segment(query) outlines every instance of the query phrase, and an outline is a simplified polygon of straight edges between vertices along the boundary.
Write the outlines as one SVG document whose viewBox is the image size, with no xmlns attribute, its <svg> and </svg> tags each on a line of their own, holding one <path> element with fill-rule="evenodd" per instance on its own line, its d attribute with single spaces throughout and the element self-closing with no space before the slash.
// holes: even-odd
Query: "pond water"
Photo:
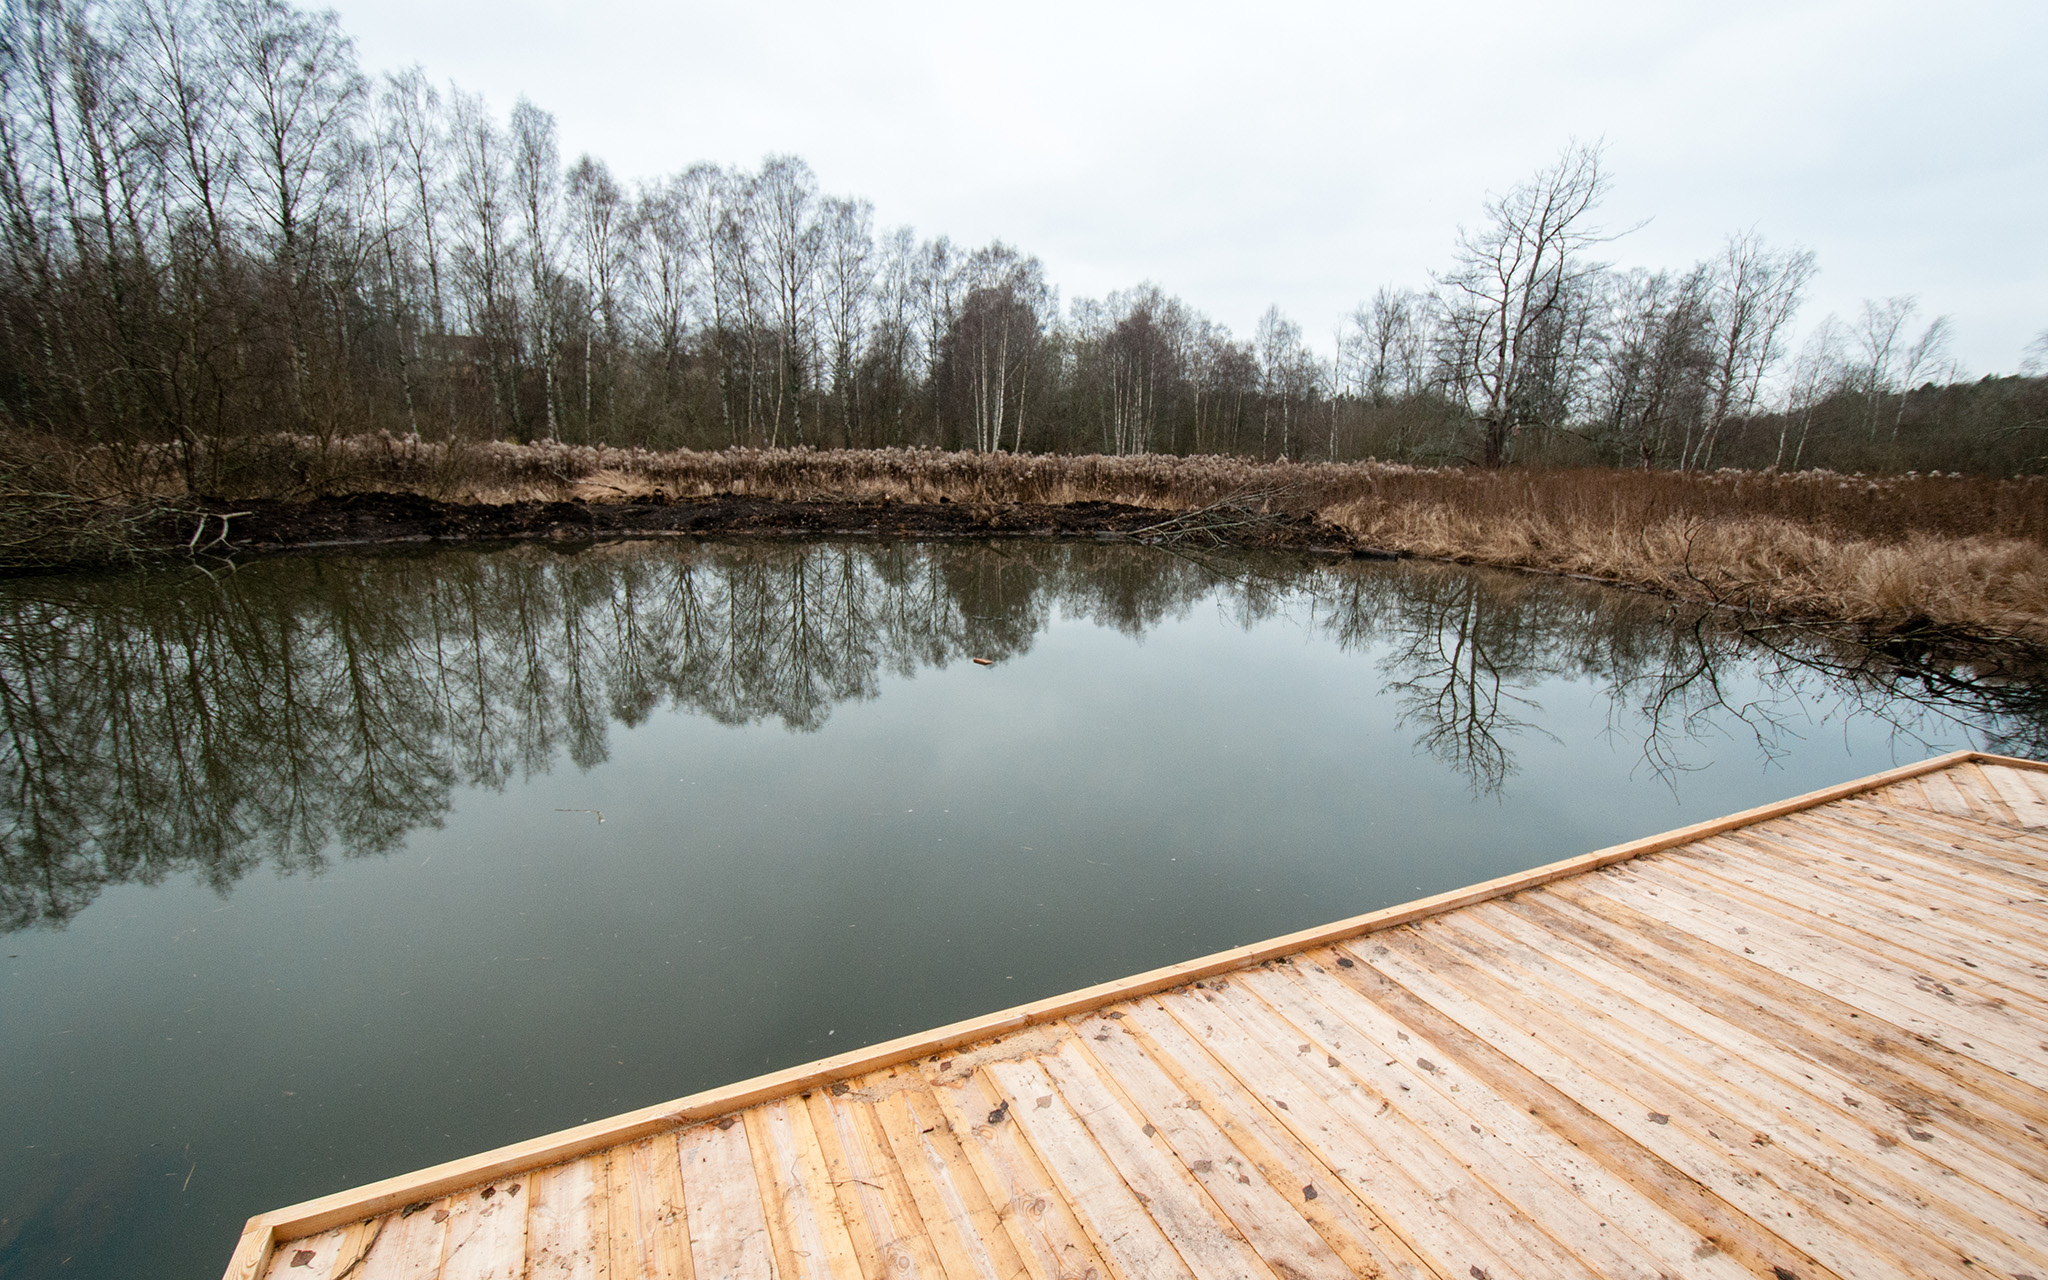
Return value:
<svg viewBox="0 0 2048 1280">
<path fill-rule="evenodd" d="M 2038 752 L 2046 721 L 2040 689 L 1890 673 L 1871 657 L 1778 631 L 1747 639 L 1709 616 L 1612 588 L 1435 566 L 1185 554 L 1097 544 L 676 544 L 283 558 L 207 575 L 192 571 L 10 582 L 0 591 L 0 1276 L 216 1277 L 249 1214 L 908 1032 L 1517 870 L 1967 745 Z"/>
</svg>

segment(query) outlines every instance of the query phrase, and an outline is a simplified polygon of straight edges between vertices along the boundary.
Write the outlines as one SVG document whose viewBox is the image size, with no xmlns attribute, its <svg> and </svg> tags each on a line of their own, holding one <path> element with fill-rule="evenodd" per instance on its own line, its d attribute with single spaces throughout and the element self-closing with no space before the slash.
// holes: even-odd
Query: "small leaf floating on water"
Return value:
<svg viewBox="0 0 2048 1280">
<path fill-rule="evenodd" d="M 993 660 L 980 657 L 976 657 L 971 660 L 975 665 L 989 667 L 994 665 Z"/>
</svg>

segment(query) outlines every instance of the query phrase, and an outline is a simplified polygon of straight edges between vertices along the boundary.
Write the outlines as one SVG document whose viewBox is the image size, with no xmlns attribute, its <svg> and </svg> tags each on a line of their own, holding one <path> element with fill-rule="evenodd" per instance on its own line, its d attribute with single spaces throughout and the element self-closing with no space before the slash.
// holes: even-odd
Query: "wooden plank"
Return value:
<svg viewBox="0 0 2048 1280">
<path fill-rule="evenodd" d="M 1003 1280 L 1029 1272 L 949 1128 L 942 1122 L 924 1126 L 913 1111 L 907 1089 L 892 1089 L 873 1102 L 874 1114 L 889 1143 L 918 1216 L 947 1277 Z"/>
<path fill-rule="evenodd" d="M 1363 1083 L 1406 1127 L 1492 1191 L 1519 1223 L 1532 1224 L 1563 1254 L 1598 1275 L 1656 1278 L 1664 1269 L 1614 1218 L 1612 1198 L 1599 1193 L 1618 1190 L 1618 1184 L 1566 1186 L 1501 1140 L 1501 1131 L 1480 1126 L 1455 1098 L 1438 1092 L 1429 1077 L 1456 1071 L 1450 1060 L 1432 1057 L 1400 1030 L 1392 1046 L 1375 1045 L 1313 996 L 1269 970 L 1245 972 L 1218 998 L 1239 1014 L 1258 1019 L 1276 1018 L 1286 1034 L 1277 1054 L 1289 1059 L 1295 1074 L 1330 1095 Z M 1478 1095 L 1485 1087 L 1468 1079 L 1455 1084 Z M 1519 1248 L 1531 1248 L 1527 1232 L 1515 1238 Z M 1695 1238 L 1688 1250 L 1705 1242 Z"/>
<path fill-rule="evenodd" d="M 1418 1029 L 1504 1097 L 1513 1097 L 1530 1118 L 1592 1157 L 1642 1191 L 1708 1243 L 1753 1274 L 1770 1274 L 1779 1267 L 1806 1278 L 1835 1274 L 1761 1220 L 1735 1207 L 1693 1176 L 1640 1143 L 1507 1052 L 1463 1026 L 1378 969 L 1360 964 L 1333 948 L 1310 953 L 1310 959 L 1410 1028 Z"/>
<path fill-rule="evenodd" d="M 1475 885 L 1105 983 L 754 1078 L 283 1208 L 252 1219 L 230 1267 L 231 1280 L 260 1276 L 272 1240 L 299 1237 L 615 1145 L 731 1113 L 750 1106 L 987 1039 L 1308 948 L 1394 926 L 1775 817 L 1860 794 L 1972 760 L 2035 769 L 2034 763 L 1964 751 L 1912 764 L 1738 813 L 1636 840 Z"/>
<path fill-rule="evenodd" d="M 368 1253 L 357 1276 L 362 1280 L 425 1280 L 439 1272 L 449 1208 L 445 1200 L 402 1209 L 387 1226 Z"/>
<path fill-rule="evenodd" d="M 743 1124 L 731 1118 L 687 1130 L 678 1136 L 693 1273 L 698 1277 L 739 1280 L 771 1280 L 775 1276 L 773 1248 Z"/>
<path fill-rule="evenodd" d="M 2003 1055 L 2001 1067 L 2036 1088 L 2048 1087 L 2048 1064 L 2037 1059 L 2040 1036 L 2011 1016 L 2006 1006 L 1901 966 L 1872 950 L 1850 946 L 1760 915 L 1737 925 L 1726 897 L 1699 890 L 1656 867 L 1644 865 L 1602 880 L 1599 891 L 1739 955 L 1978 1057 L 1993 1046 Z"/>
<path fill-rule="evenodd" d="M 1754 831 L 1775 838 L 1790 833 L 1806 840 L 1823 855 L 1853 855 L 1880 862 L 1906 859 L 1946 886 L 1960 881 L 1972 890 L 1990 897 L 2010 892 L 2035 898 L 2048 888 L 2048 849 L 2033 851 L 2007 831 L 1927 812 L 1877 806 L 1847 805 L 1831 810 L 1793 816 Z M 1746 830 L 1721 838 L 1739 838 L 1752 834 Z"/>
<path fill-rule="evenodd" d="M 1243 1226 L 1233 1222 L 1161 1138 L 1157 1126 L 1101 1073 L 1098 1062 L 1088 1055 L 1075 1037 L 1067 1037 L 1051 1052 L 1038 1055 L 1034 1063 L 1057 1086 L 1060 1096 L 1194 1273 L 1211 1280 L 1231 1277 L 1272 1275 L 1274 1269 L 1253 1247 Z M 1337 1275 L 1343 1267 L 1283 1200 L 1276 1207 L 1300 1226 L 1299 1236 L 1314 1242 L 1318 1254 L 1305 1254 L 1314 1274 Z M 1281 1231 L 1276 1218 L 1271 1231 L 1276 1239 Z"/>
<path fill-rule="evenodd" d="M 2048 888 L 2041 871 L 1951 844 L 1945 848 L 1936 848 L 1896 831 L 1867 831 L 1823 815 L 1800 815 L 1787 830 L 1799 833 L 1823 847 L 1833 846 L 1876 862 L 1913 869 L 1939 886 L 1943 895 L 1957 894 L 1999 909 L 2014 908 L 2014 914 L 2048 920 L 2042 899 Z"/>
<path fill-rule="evenodd" d="M 1848 944 L 1875 950 L 1947 982 L 1978 988 L 1985 999 L 2004 999 L 2031 1010 L 2031 1016 L 2048 1018 L 2048 967 L 2026 968 L 2015 942 L 1973 927 L 1982 917 L 1951 902 L 1936 906 L 1908 879 L 1877 874 L 1868 864 L 1830 866 L 1806 861 L 1782 843 L 1762 844 L 1778 857 L 1757 858 L 1756 851 L 1699 847 L 1663 865 L 1665 873 L 1750 905 L 1752 909 L 1794 926 L 1836 937 Z M 1854 893 L 1839 887 L 1854 884 Z"/>
<path fill-rule="evenodd" d="M 2048 875 L 2048 841 L 2025 839 L 2011 829 L 1999 829 L 1973 820 L 1932 813 L 1850 802 L 1800 818 L 1817 817 L 1825 819 L 1816 829 L 1839 833 L 1842 840 L 1872 840 L 1887 848 L 1904 845 L 1930 861 L 1953 865 L 1959 861 L 1966 867 L 1982 866 L 1992 870 L 2030 877 Z"/>
<path fill-rule="evenodd" d="M 329 1280 L 336 1268 L 344 1238 L 360 1228 L 353 1226 L 334 1229 L 283 1243 L 271 1253 L 263 1273 L 264 1280 L 287 1280 L 287 1274 L 307 1280 Z"/>
<path fill-rule="evenodd" d="M 446 1242 L 439 1280 L 518 1280 L 526 1276 L 527 1194 L 529 1179 L 515 1178 L 469 1190 L 451 1200 Z"/>
<path fill-rule="evenodd" d="M 1563 884 L 1505 903 L 1511 910 L 1536 917 L 1560 935 L 1583 936 L 1593 948 L 1627 961 L 1634 971 L 1700 1007 L 1756 1027 L 1790 1049 L 1855 1080 L 1905 1114 L 1941 1117 L 1953 1127 L 1974 1129 L 1981 1140 L 2021 1161 L 2042 1150 L 2048 1119 L 2040 1092 L 1948 1047 L 1716 947 L 1577 884 Z"/>
<path fill-rule="evenodd" d="M 1384 1220 L 1401 1232 L 1439 1274 L 1454 1276 L 1477 1269 L 1490 1275 L 1581 1276 L 1592 1274 L 1583 1264 L 1553 1243 L 1482 1181 L 1465 1177 L 1442 1153 L 1408 1130 L 1384 1096 L 1354 1079 L 1332 1093 L 1322 1080 L 1301 1078 L 1294 1070 L 1295 1054 L 1271 1048 L 1287 1038 L 1271 1019 L 1220 1000 L 1219 984 L 1211 982 L 1199 989 L 1161 994 L 1160 1003 L 1256 1096 L 1273 1117 L 1299 1135 Z"/>
<path fill-rule="evenodd" d="M 1984 1156 L 1975 1146 L 1931 1121 L 1886 1113 L 1879 1099 L 1850 1092 L 1854 1086 L 1655 990 L 1599 958 L 1571 954 L 1560 939 L 1544 937 L 1537 946 L 1517 936 L 1514 917 L 1492 911 L 1464 916 L 1438 930 L 1478 944 L 1469 954 L 1478 964 L 1500 956 L 1526 972 L 1541 973 L 1544 987 L 1560 994 L 1559 1007 L 1597 1010 L 1610 1016 L 1612 1026 L 1628 1018 L 1648 1025 L 1660 1017 L 1665 1025 L 1647 1033 L 1679 1071 L 1692 1074 L 1697 1098 L 1718 1104 L 1728 1114 L 1770 1115 L 1777 1127 L 1768 1130 L 1788 1152 L 1831 1177 L 1840 1188 L 1886 1206 L 1903 1219 L 1947 1238 L 1977 1237 L 1981 1249 L 2005 1248 L 2022 1271 L 2048 1261 L 2048 1257 L 2024 1257 L 2030 1237 L 2042 1234 L 2040 1213 L 2016 1185 L 2031 1181 L 2011 1165 Z M 1983 1228 L 2004 1234 L 2002 1244 Z"/>
<path fill-rule="evenodd" d="M 1161 1063 L 1148 1054 L 1133 1018 L 1095 1015 L 1077 1024 L 1078 1045 L 1087 1052 L 1098 1073 L 1114 1080 L 1122 1093 L 1133 1101 L 1181 1163 L 1263 1259 L 1283 1276 L 1386 1275 L 1386 1270 L 1369 1251 L 1354 1249 L 1352 1258 L 1341 1257 L 1310 1217 L 1323 1198 L 1336 1192 L 1338 1180 L 1323 1167 L 1301 1178 L 1272 1159 L 1266 1144 L 1252 1141 L 1250 1152 L 1240 1147 L 1224 1124 L 1180 1084 Z"/>
<path fill-rule="evenodd" d="M 1980 768 L 1973 761 L 1963 761 L 1946 772 L 1951 780 L 1970 802 L 1980 819 L 2007 826 L 2022 826 Z"/>
<path fill-rule="evenodd" d="M 1881 803 L 1881 798 L 1861 796 L 1785 817 L 1792 818 L 1820 815 L 1852 818 L 1932 834 L 1938 848 L 1951 847 L 1945 842 L 1956 841 L 1979 853 L 2001 857 L 2017 855 L 2037 866 L 2041 859 L 2048 856 L 2048 832 L 1994 822 L 1973 814 L 1957 815 Z M 2029 771 L 2025 774 L 2039 788 L 2047 775 Z"/>
<path fill-rule="evenodd" d="M 929 1095 L 908 1095 L 909 1104 L 921 1114 L 926 1099 L 943 1114 L 1034 1276 L 1047 1278 L 1085 1275 L 1091 1268 L 1103 1275 L 1112 1274 L 1099 1245 L 1011 1116 L 991 1081 L 971 1067 L 949 1077 L 947 1058 L 925 1066 Z"/>
<path fill-rule="evenodd" d="M 2012 812 L 2022 827 L 2037 828 L 2048 827 L 2048 799 L 2043 798 L 2020 771 L 2002 766 L 1986 764 L 1977 767 Z"/>
<path fill-rule="evenodd" d="M 1137 1000 L 1106 1014 L 1128 1028 L 1132 1040 L 1187 1098 L 1182 1106 L 1208 1117 L 1267 1183 L 1280 1187 L 1316 1187 L 1320 1193 L 1311 1201 L 1304 1194 L 1299 1212 L 1357 1276 L 1385 1275 L 1415 1278 L 1437 1274 L 1407 1240 L 1352 1188 L 1323 1157 L 1272 1116 L 1272 1112 L 1195 1039 L 1155 998 Z"/>
<path fill-rule="evenodd" d="M 822 1098 L 822 1091 L 812 1090 L 798 1096 L 809 1112 L 830 1180 L 841 1205 L 841 1216 L 856 1258 L 865 1276 L 887 1275 L 888 1263 L 883 1259 L 881 1240 L 888 1238 L 892 1228 L 878 1201 L 879 1189 L 865 1191 L 871 1184 L 859 1179 L 845 1152 L 847 1135 L 838 1131 L 839 1120 Z M 879 1224 L 874 1220 L 879 1212 Z"/>
<path fill-rule="evenodd" d="M 2025 940 L 2031 929 L 2015 927 L 1995 910 L 1954 897 L 1938 899 L 1931 887 L 1864 858 L 1838 858 L 1834 864 L 1783 855 L 1765 864 L 1755 857 L 1705 850 L 1672 864 L 1672 872 L 1726 887 L 1731 894 L 1790 900 L 1795 893 L 1802 899 L 1796 907 L 1780 905 L 1772 914 L 1797 924 L 1854 932 L 1859 943 L 1881 949 L 1917 969 L 1980 988 L 1986 998 L 2002 998 L 2032 1010 L 2031 1017 L 2048 1017 L 2048 951 Z"/>
<path fill-rule="evenodd" d="M 991 1121 L 991 1128 L 1007 1123 L 1022 1131 L 1055 1179 L 1060 1193 L 1085 1223 L 1104 1254 L 1121 1274 L 1132 1277 L 1193 1277 L 1198 1274 L 1165 1235 L 1144 1204 L 1106 1156 L 1060 1092 L 1034 1060 L 992 1062 L 981 1068 L 1007 1109 L 1004 1118 Z M 1039 1098 L 1051 1099 L 1045 1106 L 1036 1105 Z"/>
<path fill-rule="evenodd" d="M 605 1200 L 605 1156 L 586 1156 L 534 1173 L 528 1180 L 530 1191 L 527 1207 L 527 1247 L 529 1273 L 568 1280 L 592 1280 L 603 1273 L 609 1258 L 609 1217 Z"/>
<path fill-rule="evenodd" d="M 2006 765 L 2001 767 L 2007 768 L 2026 785 L 2030 788 L 2038 799 L 2048 802 L 2048 772 L 2041 769 L 2023 768 Z"/>
<path fill-rule="evenodd" d="M 1972 808 L 1945 771 L 1926 774 L 1918 780 L 1926 807 L 1937 812 L 1957 817 L 1968 818 L 1973 816 Z"/>
<path fill-rule="evenodd" d="M 787 1099 L 748 1109 L 743 1116 L 779 1271 L 786 1277 L 825 1280 L 858 1280 L 861 1273 L 831 1180 L 803 1104 Z"/>
<path fill-rule="evenodd" d="M 1887 1138 L 1935 1127 L 1949 1129 L 1951 1137 L 1973 1143 L 1989 1160 L 1967 1155 L 1964 1163 L 1987 1185 L 2039 1184 L 2041 1212 L 2048 1213 L 2048 1153 L 2037 1143 L 2014 1143 L 2011 1132 L 1986 1140 L 1979 1122 L 1985 1110 L 1976 1098 L 1944 1107 L 1919 1089 L 1899 1090 L 1897 1075 L 1879 1075 L 1845 1043 L 1837 1042 L 1833 1052 L 1814 1053 L 1812 1035 L 1787 1035 L 1762 1006 L 1724 999 L 1700 1003 L 1658 978 L 1669 975 L 1648 973 L 1642 951 L 1629 948 L 1626 968 L 1611 942 L 1591 942 L 1588 932 L 1555 915 L 1490 907 L 1474 921 L 1518 939 L 1524 946 L 1542 946 L 1551 959 L 1579 971 L 1683 1026 L 1688 1032 L 1713 1041 L 1743 1061 L 1768 1066 L 1775 1078 L 1833 1108 L 1838 1100 L 1848 1111 L 1835 1117 L 1840 1130 L 1857 1133 L 1881 1124 Z M 1953 1077 L 1937 1077 L 1941 1084 L 1953 1089 Z"/>
<path fill-rule="evenodd" d="M 1731 1116 L 1691 1093 L 1692 1081 L 1663 1075 L 1629 1051 L 1618 1052 L 1587 1034 L 1579 1017 L 1560 1019 L 1504 979 L 1471 964 L 1416 929 L 1378 938 L 1369 955 L 1356 946 L 1343 948 L 1354 960 L 1380 970 L 1475 1034 L 1509 1051 L 1637 1143 L 1654 1151 L 1754 1219 L 1770 1222 L 1777 1233 L 1836 1273 L 1847 1276 L 1888 1274 L 1904 1265 L 1926 1274 L 1966 1275 L 1961 1259 L 1951 1252 L 1937 1252 L 1887 1214 L 1868 1206 L 1842 1206 L 1858 1215 L 1847 1225 L 1837 1220 L 1828 1178 L 1782 1152 L 1767 1116 Z"/>
<path fill-rule="evenodd" d="M 602 1153 L 600 1192 L 605 1230 L 600 1242 L 605 1250 L 599 1256 L 604 1264 L 599 1270 L 601 1275 L 644 1277 L 650 1270 L 646 1253 L 647 1238 L 640 1216 L 639 1196 L 633 1182 L 633 1160 L 630 1146 L 615 1146 Z"/>
<path fill-rule="evenodd" d="M 1923 776 L 1919 778 L 1905 779 L 1873 792 L 1865 792 L 1866 796 L 1882 797 L 1886 803 L 1918 808 L 1932 807 L 1926 798 Z"/>
<path fill-rule="evenodd" d="M 1978 892 L 1954 871 L 1959 860 L 1968 865 L 1966 854 L 1953 850 L 1925 855 L 1907 839 L 1847 829 L 1831 839 L 1819 831 L 1779 827 L 1768 831 L 1735 833 L 1688 848 L 1685 861 L 1723 857 L 1748 875 L 1772 871 L 1812 876 L 1846 893 L 1849 879 L 1854 881 L 1856 893 L 1895 900 L 1921 920 L 1966 923 L 1972 934 L 1998 938 L 2001 947 L 2030 964 L 2042 953 L 2031 941 L 2040 932 L 2024 914 L 2012 911 L 1996 895 Z"/>
<path fill-rule="evenodd" d="M 689 1228 L 677 1140 L 674 1134 L 664 1134 L 634 1142 L 623 1149 L 630 1164 L 629 1178 L 640 1232 L 639 1273 L 651 1280 L 695 1280 L 689 1252 Z"/>
<path fill-rule="evenodd" d="M 1700 1275 L 1746 1276 L 1752 1273 L 1722 1251 L 1707 1234 L 1678 1219 L 1651 1198 L 1530 1116 L 1522 1095 L 1497 1093 L 1487 1078 L 1468 1072 L 1451 1043 L 1437 1041 L 1421 1028 L 1408 1026 L 1318 965 L 1300 961 L 1245 976 L 1244 983 L 1301 1029 L 1317 1034 L 1326 1054 L 1356 1064 L 1390 1062 L 1373 1073 L 1408 1084 L 1395 1101 L 1415 1108 L 1462 1158 L 1504 1171 L 1495 1181 L 1527 1212 L 1539 1217 L 1553 1235 L 1563 1232 L 1584 1254 L 1589 1242 L 1604 1240 L 1612 1252 L 1608 1274 L 1660 1274 L 1671 1259 L 1696 1257 Z"/>
<path fill-rule="evenodd" d="M 812 1115 L 825 1116 L 848 1164 L 850 1182 L 839 1184 L 838 1191 L 849 1207 L 857 1199 L 867 1224 L 875 1230 L 880 1261 L 889 1276 L 932 1277 L 945 1274 L 894 1152 L 869 1104 L 847 1091 L 836 1097 L 831 1090 L 817 1092 L 811 1099 Z M 823 1123 L 816 1126 L 822 1132 L 829 1127 Z"/>
</svg>

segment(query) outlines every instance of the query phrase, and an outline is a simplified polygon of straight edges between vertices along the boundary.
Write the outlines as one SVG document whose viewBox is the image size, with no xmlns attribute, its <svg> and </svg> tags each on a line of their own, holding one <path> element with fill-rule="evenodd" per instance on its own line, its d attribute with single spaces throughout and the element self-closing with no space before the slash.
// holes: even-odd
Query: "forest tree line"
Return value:
<svg viewBox="0 0 2048 1280">
<path fill-rule="evenodd" d="M 563 157 L 553 116 L 523 97 L 502 117 L 477 95 L 434 85 L 422 69 L 366 76 L 336 16 L 272 0 L 17 0 L 0 13 L 0 414 L 12 432 L 183 462 L 242 439 L 284 431 L 324 442 L 363 432 L 689 448 L 912 445 L 952 449 L 1595 464 L 1651 468 L 2041 470 L 2048 378 L 1959 379 L 1946 351 L 1948 319 L 1920 323 L 1911 297 L 1881 299 L 1792 335 L 1814 256 L 1744 230 L 1696 265 L 1656 271 L 1606 265 L 1598 207 L 1607 182 L 1598 148 L 1578 145 L 1486 205 L 1425 288 L 1379 288 L 1320 350 L 1276 307 L 1244 338 L 1151 283 L 1064 304 L 1036 257 L 999 242 L 975 249 L 877 224 L 869 201 L 826 194 L 801 159 L 772 155 L 753 171 L 707 164 L 630 185 L 594 156 Z"/>
</svg>

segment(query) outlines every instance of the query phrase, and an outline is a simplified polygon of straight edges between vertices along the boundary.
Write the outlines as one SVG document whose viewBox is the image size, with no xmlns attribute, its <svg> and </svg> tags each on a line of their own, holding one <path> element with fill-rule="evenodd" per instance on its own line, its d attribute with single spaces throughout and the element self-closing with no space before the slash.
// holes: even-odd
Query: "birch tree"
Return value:
<svg viewBox="0 0 2048 1280">
<path fill-rule="evenodd" d="M 561 175 L 554 117 L 523 97 L 516 101 L 510 119 L 510 177 L 520 230 L 527 302 L 526 308 L 534 359 L 541 369 L 546 439 L 559 440 L 556 375 L 561 313 L 559 257 L 563 232 L 561 210 Z"/>
<path fill-rule="evenodd" d="M 834 198 L 825 200 L 820 218 L 824 243 L 821 255 L 821 289 L 823 309 L 831 347 L 831 390 L 840 408 L 841 444 L 851 447 L 860 410 L 856 368 L 867 333 L 870 304 L 876 277 L 872 206 L 869 202 Z"/>
<path fill-rule="evenodd" d="M 1712 306 L 1714 354 L 1711 409 L 1699 442 L 1684 464 L 1693 469 L 1707 469 L 1722 430 L 1733 417 L 1746 418 L 1756 411 L 1765 378 L 1783 354 L 1783 330 L 1797 310 L 1802 292 L 1816 270 L 1813 253 L 1801 250 L 1772 251 L 1754 230 L 1729 236 L 1713 275 Z"/>
<path fill-rule="evenodd" d="M 580 318 L 584 337 L 582 393 L 582 415 L 586 431 L 594 421 L 593 372 L 599 357 L 605 365 L 605 417 L 608 428 L 616 425 L 616 402 L 613 364 L 620 334 L 621 285 L 633 241 L 627 230 L 631 209 L 624 193 L 604 164 L 585 154 L 569 172 L 567 183 L 567 201 L 576 259 L 581 278 L 584 315 Z"/>
</svg>

